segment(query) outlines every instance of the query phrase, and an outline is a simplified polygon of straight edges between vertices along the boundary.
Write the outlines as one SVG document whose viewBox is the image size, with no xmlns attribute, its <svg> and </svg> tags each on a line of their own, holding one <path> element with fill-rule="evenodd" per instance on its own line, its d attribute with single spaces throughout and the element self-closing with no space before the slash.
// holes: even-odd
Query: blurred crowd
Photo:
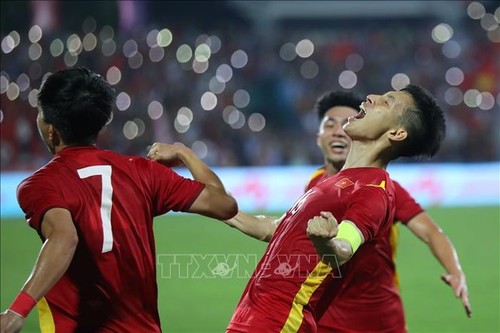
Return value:
<svg viewBox="0 0 500 333">
<path fill-rule="evenodd" d="M 401 88 L 408 81 L 421 85 L 433 92 L 446 113 L 448 133 L 441 151 L 431 162 L 472 162 L 495 161 L 500 160 L 500 43 L 489 38 L 478 22 L 466 17 L 452 25 L 453 35 L 446 44 L 437 42 L 431 36 L 434 28 L 440 23 L 434 19 L 355 22 L 315 28 L 314 23 L 301 25 L 295 29 L 289 25 L 275 25 L 268 35 L 251 27 L 228 22 L 210 27 L 176 24 L 145 24 L 122 30 L 89 17 L 82 21 L 79 31 L 43 31 L 38 41 L 32 26 L 19 29 L 19 43 L 13 48 L 3 44 L 11 31 L 1 31 L 2 45 L 1 72 L 2 77 L 1 102 L 1 170 L 34 170 L 51 158 L 38 136 L 36 125 L 36 94 L 45 74 L 67 66 L 87 66 L 112 81 L 118 97 L 113 119 L 98 142 L 98 146 L 131 155 L 145 155 L 149 145 L 156 141 L 179 142 L 190 147 L 211 166 L 244 166 L 322 164 L 322 157 L 314 142 L 319 122 L 313 110 L 316 99 L 325 91 L 338 89 L 354 91 L 362 95 Z M 56 39 L 61 39 L 65 49 L 58 54 Z"/>
</svg>

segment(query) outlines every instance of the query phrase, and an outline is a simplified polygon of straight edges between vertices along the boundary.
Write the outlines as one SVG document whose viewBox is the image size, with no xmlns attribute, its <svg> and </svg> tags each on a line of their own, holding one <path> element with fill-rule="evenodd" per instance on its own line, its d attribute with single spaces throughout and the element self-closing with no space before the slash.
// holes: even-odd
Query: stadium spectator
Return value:
<svg viewBox="0 0 500 333">
<path fill-rule="evenodd" d="M 159 46 L 156 39 L 165 22 L 138 23 L 134 31 L 122 30 L 98 17 L 72 22 L 73 29 L 63 26 L 59 29 L 43 31 L 38 42 L 31 42 L 26 36 L 29 29 L 18 28 L 19 44 L 9 52 L 2 55 L 1 85 L 2 124 L 1 166 L 3 171 L 35 170 L 50 158 L 36 137 L 36 129 L 30 120 L 35 114 L 31 102 L 45 73 L 42 68 L 50 72 L 69 64 L 86 66 L 106 75 L 120 94 L 120 110 L 99 140 L 100 145 L 123 154 L 138 155 L 146 153 L 146 146 L 151 142 L 179 141 L 194 149 L 209 165 L 223 166 L 313 164 L 323 159 L 319 152 L 309 149 L 309 141 L 292 134 L 298 131 L 312 140 L 316 133 L 316 121 L 309 110 L 316 98 L 316 92 L 328 89 L 354 89 L 360 92 L 374 91 L 406 76 L 412 82 L 419 82 L 435 93 L 446 114 L 449 127 L 449 135 L 433 162 L 473 162 L 496 161 L 500 159 L 500 143 L 496 126 L 500 120 L 498 95 L 500 91 L 498 71 L 499 44 L 488 40 L 485 32 L 476 21 L 464 18 L 453 24 L 454 37 L 447 43 L 441 44 L 433 41 L 430 30 L 440 22 L 430 16 L 414 23 L 422 29 L 408 28 L 408 24 L 399 22 L 357 21 L 355 26 L 336 23 L 327 30 L 314 30 L 314 23 L 301 29 L 284 29 L 276 26 L 270 47 L 262 48 L 259 34 L 236 23 L 214 18 L 214 24 L 204 26 L 193 24 L 169 23 L 172 40 L 168 46 Z M 289 56 L 281 50 L 306 38 L 315 45 L 312 54 L 306 58 L 299 57 L 293 47 Z M 199 69 L 194 52 L 201 44 L 210 45 L 210 58 Z M 203 109 L 200 102 L 202 94 L 212 92 L 218 99 L 212 110 Z M 183 44 L 193 53 L 189 61 L 179 62 L 177 52 Z M 259 127 L 250 127 L 252 114 L 261 114 L 266 121 Z M 351 88 L 341 86 L 343 72 L 354 75 Z M 13 31 L 0 31 L 6 46 L 9 35 L 15 41 Z M 238 50 L 243 59 L 239 63 L 230 61 Z M 443 51 L 451 48 L 460 54 L 451 57 Z M 191 114 L 178 113 L 182 107 L 190 108 Z M 242 91 L 247 91 L 249 102 L 234 97 L 247 96 Z M 411 162 L 401 158 L 396 163 Z"/>
<path fill-rule="evenodd" d="M 44 143 L 55 156 L 49 163 L 22 182 L 18 189 L 18 200 L 30 225 L 38 232 L 43 244 L 31 274 L 12 305 L 1 316 L 1 333 L 18 332 L 31 309 L 38 303 L 41 326 L 60 332 L 161 332 L 157 301 L 155 246 L 152 219 L 171 210 L 195 213 L 218 219 L 232 217 L 237 211 L 237 203 L 226 192 L 218 177 L 188 148 L 155 143 L 152 148 L 152 158 L 166 165 L 183 163 L 190 171 L 194 180 L 181 177 L 171 169 L 153 161 L 140 157 L 128 157 L 98 148 L 94 143 L 99 133 L 110 119 L 114 100 L 114 92 L 107 82 L 99 75 L 82 67 L 62 70 L 50 75 L 42 85 L 38 98 L 37 126 Z M 162 154 L 154 154 L 157 148 L 162 150 Z"/>
<path fill-rule="evenodd" d="M 432 96 L 422 88 L 411 85 L 398 92 L 389 92 L 381 96 L 369 95 L 358 114 L 354 110 L 343 128 L 353 142 L 342 171 L 327 178 L 305 193 L 280 220 L 267 249 L 250 280 L 228 326 L 227 332 L 273 331 L 316 332 L 316 321 L 348 284 L 363 276 L 385 276 L 384 280 L 377 280 L 376 287 L 394 286 L 393 275 L 388 273 L 380 262 L 387 258 L 374 254 L 379 246 L 385 246 L 395 213 L 395 187 L 384 169 L 390 161 L 400 156 L 432 156 L 438 151 L 445 132 L 445 124 L 442 112 Z M 341 273 L 342 279 L 333 280 L 336 275 Z M 340 272 L 336 270 L 339 264 L 344 265 Z"/>
</svg>

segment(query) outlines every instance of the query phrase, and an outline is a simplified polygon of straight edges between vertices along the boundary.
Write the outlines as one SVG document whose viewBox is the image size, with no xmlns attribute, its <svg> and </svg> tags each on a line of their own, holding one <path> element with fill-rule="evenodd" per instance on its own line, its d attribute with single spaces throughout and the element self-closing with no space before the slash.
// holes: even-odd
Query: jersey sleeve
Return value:
<svg viewBox="0 0 500 333">
<path fill-rule="evenodd" d="M 150 170 L 153 182 L 153 188 L 155 200 L 154 201 L 155 215 L 161 215 L 171 210 L 176 211 L 186 211 L 196 199 L 204 188 L 206 185 L 198 181 L 187 178 L 181 176 L 170 168 L 164 166 L 156 162 L 148 161 L 150 165 Z"/>
<path fill-rule="evenodd" d="M 21 182 L 17 189 L 17 199 L 21 208 L 25 214 L 26 220 L 29 225 L 41 233 L 41 225 L 44 216 L 47 211 L 53 208 L 64 208 L 69 209 L 67 204 L 60 192 L 53 188 L 51 181 L 42 175 L 36 175 L 36 174 Z"/>
<path fill-rule="evenodd" d="M 389 200 L 383 188 L 371 186 L 364 186 L 352 193 L 348 202 L 346 211 L 342 220 L 347 220 L 353 222 L 363 235 L 365 242 L 371 240 L 377 235 L 378 231 L 388 216 L 390 205 Z"/>
<path fill-rule="evenodd" d="M 424 211 L 423 209 L 405 189 L 397 182 L 393 181 L 395 186 L 396 200 L 396 204 L 395 215 L 394 220 L 402 222 L 403 224 L 407 224 L 411 219 L 420 213 Z"/>
</svg>

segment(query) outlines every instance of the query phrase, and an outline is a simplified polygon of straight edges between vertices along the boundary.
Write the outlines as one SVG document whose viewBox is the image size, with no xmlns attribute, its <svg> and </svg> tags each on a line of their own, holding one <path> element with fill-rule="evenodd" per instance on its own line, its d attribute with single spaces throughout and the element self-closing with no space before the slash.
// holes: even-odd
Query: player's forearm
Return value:
<svg viewBox="0 0 500 333">
<path fill-rule="evenodd" d="M 78 243 L 78 238 L 70 237 L 66 237 L 52 236 L 46 240 L 42 247 L 32 272 L 22 290 L 38 301 L 41 298 L 50 290 L 63 275 L 69 267 Z"/>
<path fill-rule="evenodd" d="M 430 235 L 428 245 L 430 249 L 433 254 L 448 273 L 453 274 L 463 274 L 463 272 L 459 261 L 458 256 L 452 244 L 446 236 L 440 231 L 435 231 Z"/>
<path fill-rule="evenodd" d="M 237 215 L 230 219 L 223 221 L 228 225 L 237 229 L 247 235 L 260 240 L 268 242 L 271 238 L 279 222 L 280 218 L 276 217 L 266 216 L 261 215 L 257 216 L 251 215 L 241 211 L 239 211 Z"/>
<path fill-rule="evenodd" d="M 225 189 L 222 182 L 216 174 L 204 163 L 196 156 L 194 152 L 189 149 L 185 147 L 179 147 L 177 154 L 178 157 L 182 162 L 190 171 L 194 179 L 221 191 L 226 193 Z"/>
<path fill-rule="evenodd" d="M 316 239 L 312 239 L 314 244 L 317 252 L 322 261 L 327 264 L 334 268 L 341 265 L 345 263 L 350 259 L 353 254 L 353 250 L 351 245 L 346 239 L 333 238 L 325 243 L 323 240 Z"/>
</svg>

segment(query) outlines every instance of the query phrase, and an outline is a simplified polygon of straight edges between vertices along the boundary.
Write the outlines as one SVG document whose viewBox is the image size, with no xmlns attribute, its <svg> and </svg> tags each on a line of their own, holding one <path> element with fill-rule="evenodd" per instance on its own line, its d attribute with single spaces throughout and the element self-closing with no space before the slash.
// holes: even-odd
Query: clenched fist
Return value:
<svg viewBox="0 0 500 333">
<path fill-rule="evenodd" d="M 183 164 L 179 154 L 180 150 L 186 147 L 182 146 L 156 142 L 151 147 L 147 155 L 147 157 L 164 165 L 170 167 L 174 167 Z"/>
<path fill-rule="evenodd" d="M 321 212 L 320 215 L 313 218 L 308 221 L 307 232 L 308 237 L 315 241 L 322 241 L 326 242 L 336 236 L 338 231 L 338 225 L 337 221 L 331 212 Z"/>
</svg>

